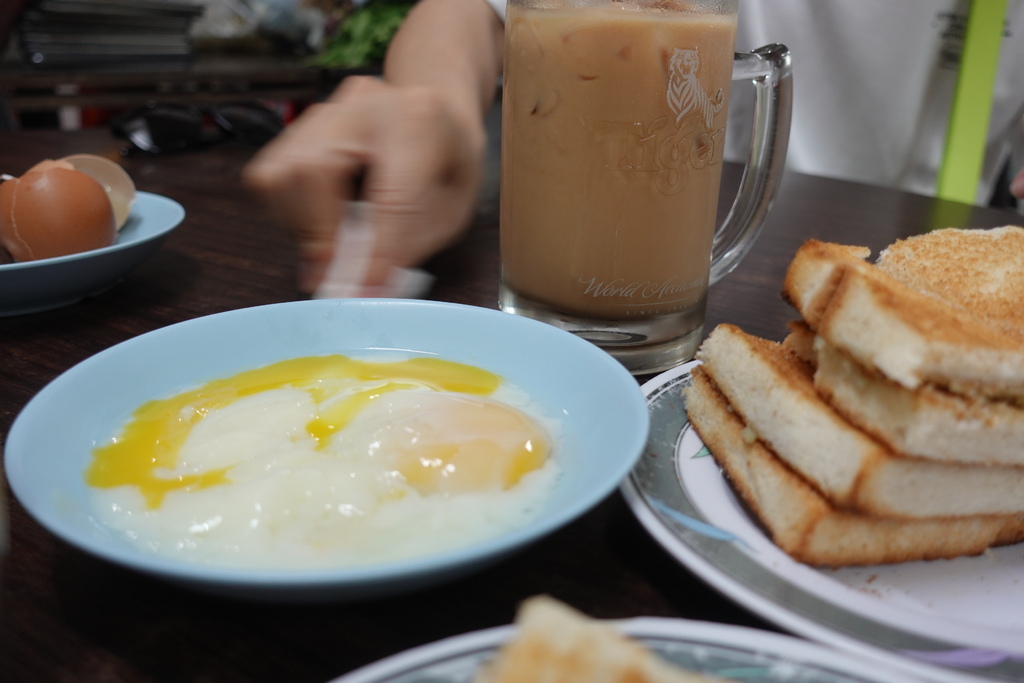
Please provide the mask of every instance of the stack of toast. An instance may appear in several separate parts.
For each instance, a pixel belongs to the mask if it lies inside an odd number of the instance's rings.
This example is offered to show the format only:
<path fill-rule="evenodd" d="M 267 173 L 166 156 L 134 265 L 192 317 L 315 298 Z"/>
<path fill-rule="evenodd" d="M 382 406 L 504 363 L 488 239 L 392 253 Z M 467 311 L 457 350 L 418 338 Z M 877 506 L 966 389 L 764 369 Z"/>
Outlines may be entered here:
<path fill-rule="evenodd" d="M 798 250 L 787 272 L 782 295 L 801 314 L 782 343 L 759 339 L 731 325 L 718 326 L 702 345 L 686 399 L 691 422 L 737 491 L 780 547 L 798 561 L 820 566 L 869 565 L 980 554 L 990 547 L 1024 541 L 1024 228 L 1008 227 L 991 230 L 942 230 L 895 243 L 870 264 L 868 249 L 809 240 Z"/>

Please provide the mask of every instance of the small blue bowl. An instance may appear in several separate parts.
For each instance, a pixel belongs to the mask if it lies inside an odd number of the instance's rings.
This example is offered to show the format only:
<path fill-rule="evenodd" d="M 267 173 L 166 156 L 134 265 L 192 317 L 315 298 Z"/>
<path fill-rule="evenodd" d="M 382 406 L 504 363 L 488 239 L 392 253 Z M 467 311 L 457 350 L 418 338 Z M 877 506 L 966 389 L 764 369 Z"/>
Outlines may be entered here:
<path fill-rule="evenodd" d="M 115 563 L 207 592 L 253 599 L 293 601 L 364 598 L 408 590 L 456 578 L 502 558 L 579 517 L 611 493 L 632 468 L 646 442 L 649 424 L 646 403 L 637 381 L 613 358 L 589 343 L 546 324 L 489 309 L 436 302 L 380 299 L 303 301 L 241 309 L 182 322 L 123 342 L 72 367 L 33 398 L 16 419 L 6 442 L 5 465 L 12 491 L 28 512 L 55 535 L 85 551 Z M 144 401 L 173 394 L 206 381 L 288 358 L 332 353 L 357 354 L 375 350 L 391 350 L 432 355 L 485 368 L 525 391 L 545 414 L 561 419 L 562 431 L 554 447 L 561 473 L 543 513 L 527 526 L 457 549 L 408 560 L 362 566 L 303 570 L 267 570 L 204 565 L 147 554 L 95 519 L 90 508 L 90 490 L 82 477 L 96 444 L 106 442 Z"/>
<path fill-rule="evenodd" d="M 108 289 L 157 251 L 164 240 L 182 221 L 185 215 L 183 207 L 172 199 L 145 192 L 138 192 L 130 216 L 119 232 L 115 244 L 94 250 L 45 259 L 0 265 L 0 317 L 34 313 L 72 305 L 87 297 L 98 294 Z"/>

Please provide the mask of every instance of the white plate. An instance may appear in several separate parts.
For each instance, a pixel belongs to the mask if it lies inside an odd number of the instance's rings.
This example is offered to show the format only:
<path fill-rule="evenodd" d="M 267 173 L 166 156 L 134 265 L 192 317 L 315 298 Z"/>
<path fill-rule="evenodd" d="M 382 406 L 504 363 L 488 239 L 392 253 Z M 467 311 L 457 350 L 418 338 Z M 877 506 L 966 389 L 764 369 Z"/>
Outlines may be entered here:
<path fill-rule="evenodd" d="M 0 265 L 0 317 L 38 312 L 71 305 L 87 297 L 101 293 L 115 284 L 158 249 L 164 238 L 184 219 L 184 208 L 172 199 L 139 191 L 127 222 L 118 234 L 117 242 L 111 246 L 70 255 L 32 261 Z"/>
<path fill-rule="evenodd" d="M 794 561 L 772 543 L 737 498 L 688 422 L 681 391 L 697 363 L 691 363 L 661 374 L 643 386 L 651 416 L 650 439 L 644 456 L 621 488 L 635 515 L 660 544 L 687 567 L 737 602 L 790 631 L 883 660 L 913 672 L 925 671 L 938 680 L 963 680 L 964 673 L 987 678 L 1024 680 L 1024 544 L 1000 548 L 978 557 L 821 571 Z"/>
<path fill-rule="evenodd" d="M 665 659 L 687 669 L 738 681 L 767 681 L 849 683 L 856 681 L 907 681 L 907 677 L 883 671 L 878 665 L 813 643 L 765 631 L 714 623 L 658 618 L 639 618 L 618 623 L 624 632 L 640 640 Z M 513 626 L 504 626 L 449 638 L 396 655 L 336 679 L 330 683 L 470 683 L 482 664 L 513 634 Z"/>

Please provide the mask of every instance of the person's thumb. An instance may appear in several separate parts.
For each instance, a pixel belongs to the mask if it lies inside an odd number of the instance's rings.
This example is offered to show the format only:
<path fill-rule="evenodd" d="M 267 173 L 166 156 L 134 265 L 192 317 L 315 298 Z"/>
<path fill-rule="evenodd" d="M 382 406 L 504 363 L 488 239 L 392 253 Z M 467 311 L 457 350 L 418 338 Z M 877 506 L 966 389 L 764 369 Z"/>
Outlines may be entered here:
<path fill-rule="evenodd" d="M 1011 180 L 1010 189 L 1011 194 L 1019 199 L 1024 199 L 1024 168 Z"/>

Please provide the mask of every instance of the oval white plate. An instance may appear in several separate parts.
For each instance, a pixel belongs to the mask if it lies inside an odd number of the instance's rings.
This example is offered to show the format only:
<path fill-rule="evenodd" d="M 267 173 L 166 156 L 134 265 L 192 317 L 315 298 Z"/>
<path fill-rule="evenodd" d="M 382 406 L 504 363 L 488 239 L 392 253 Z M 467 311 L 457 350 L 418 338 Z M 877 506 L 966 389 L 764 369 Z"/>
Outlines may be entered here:
<path fill-rule="evenodd" d="M 722 624 L 663 618 L 638 618 L 617 623 L 624 632 L 641 641 L 666 660 L 686 669 L 738 681 L 786 681 L 792 683 L 834 683 L 906 681 L 908 677 L 887 672 L 878 665 L 807 641 L 759 630 Z M 453 637 L 395 655 L 336 679 L 330 683 L 470 683 L 482 664 L 514 633 L 514 626 L 504 626 Z"/>
<path fill-rule="evenodd" d="M 978 557 L 822 571 L 794 561 L 771 542 L 741 504 L 689 424 L 681 391 L 697 363 L 690 363 L 657 376 L 643 386 L 651 415 L 651 429 L 647 450 L 621 489 L 636 516 L 649 532 L 673 556 L 719 590 L 756 613 L 793 632 L 880 659 L 912 671 L 927 671 L 929 676 L 943 680 L 962 680 L 962 673 L 993 678 L 1024 679 L 1024 544 L 997 549 Z"/>
<path fill-rule="evenodd" d="M 85 252 L 41 260 L 0 265 L 0 316 L 9 316 L 43 311 L 71 305 L 87 297 L 101 293 L 115 284 L 157 250 L 166 236 L 180 224 L 185 214 L 183 207 L 172 199 L 139 191 L 127 222 L 120 231 L 114 245 Z"/>

